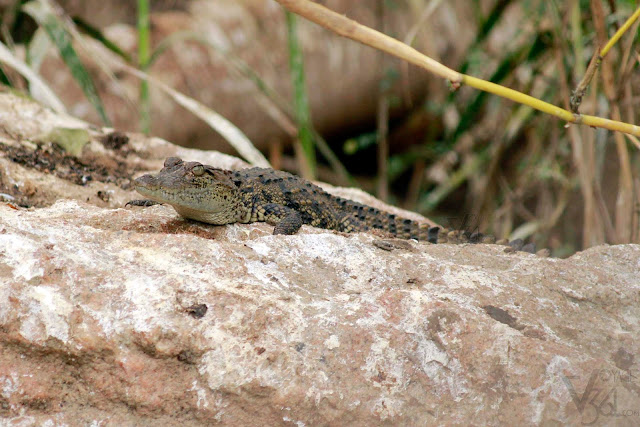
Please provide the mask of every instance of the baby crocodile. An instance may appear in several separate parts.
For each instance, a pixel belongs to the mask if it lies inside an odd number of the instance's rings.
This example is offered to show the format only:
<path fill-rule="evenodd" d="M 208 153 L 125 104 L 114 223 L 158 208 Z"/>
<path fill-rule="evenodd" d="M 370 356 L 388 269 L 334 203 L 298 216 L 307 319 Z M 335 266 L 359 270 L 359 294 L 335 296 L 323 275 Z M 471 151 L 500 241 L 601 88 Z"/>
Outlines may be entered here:
<path fill-rule="evenodd" d="M 354 201 L 331 195 L 319 187 L 306 180 L 286 172 L 265 168 L 254 168 L 232 171 L 216 168 L 196 162 L 186 162 L 176 157 L 166 158 L 163 169 L 156 175 L 145 175 L 134 180 L 135 190 L 155 202 L 171 204 L 178 213 L 184 217 L 212 224 L 248 223 L 262 221 L 275 225 L 274 234 L 295 234 L 303 224 L 343 232 L 362 232 L 377 229 L 399 238 L 440 243 L 496 243 L 495 237 L 477 233 L 443 230 L 437 227 L 400 217 Z M 523 245 L 522 240 L 510 242 L 504 240 L 497 243 L 508 244 L 515 250 L 535 252 L 533 244 Z M 134 205 L 148 205 L 148 201 L 132 201 Z"/>

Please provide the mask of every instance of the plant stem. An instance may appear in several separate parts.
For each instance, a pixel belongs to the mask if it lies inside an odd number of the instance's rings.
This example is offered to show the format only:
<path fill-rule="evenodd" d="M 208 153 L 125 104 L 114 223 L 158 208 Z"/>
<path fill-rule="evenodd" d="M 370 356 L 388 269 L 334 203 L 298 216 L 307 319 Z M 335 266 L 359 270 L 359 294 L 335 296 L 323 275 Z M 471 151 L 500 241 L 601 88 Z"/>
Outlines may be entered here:
<path fill-rule="evenodd" d="M 305 164 L 300 169 L 307 179 L 314 179 L 316 175 L 316 160 L 313 136 L 310 124 L 310 115 L 308 99 L 305 84 L 305 79 L 303 57 L 297 34 L 297 18 L 295 14 L 287 11 L 286 16 L 290 69 L 294 92 L 294 104 L 295 116 L 298 127 L 298 137 L 302 150 Z"/>
<path fill-rule="evenodd" d="M 149 9 L 149 0 L 138 0 L 138 13 L 137 20 L 138 42 L 138 65 L 140 69 L 146 73 L 149 65 L 150 53 L 150 38 Z M 141 81 L 140 90 L 140 124 L 142 132 L 149 135 L 151 130 L 150 109 L 150 103 L 149 86 L 148 81 L 145 79 Z"/>

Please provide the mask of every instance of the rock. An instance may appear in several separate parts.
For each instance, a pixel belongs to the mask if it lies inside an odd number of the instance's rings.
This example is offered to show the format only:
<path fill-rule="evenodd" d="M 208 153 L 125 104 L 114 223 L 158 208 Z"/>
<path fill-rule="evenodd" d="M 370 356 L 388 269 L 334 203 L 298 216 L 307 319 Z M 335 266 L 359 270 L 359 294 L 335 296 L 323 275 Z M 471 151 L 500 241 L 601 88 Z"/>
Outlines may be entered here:
<path fill-rule="evenodd" d="M 297 236 L 271 235 L 272 227 L 265 224 L 213 226 L 180 219 L 171 207 L 123 208 L 124 201 L 137 197 L 126 185 L 132 175 L 158 168 L 163 158 L 174 154 L 226 167 L 243 165 L 229 156 L 180 149 L 162 140 L 112 134 L 110 130 L 89 128 L 92 139 L 78 159 L 94 179 L 77 183 L 72 165 L 52 156 L 68 174 L 41 165 L 47 151 L 30 140 L 56 126 L 74 127 L 27 100 L 0 93 L 0 186 L 33 206 L 27 209 L 15 203 L 0 203 L 0 425 L 323 425 L 444 425 L 473 423 L 478 425 L 581 424 L 638 425 L 640 388 L 638 364 L 640 311 L 640 245 L 600 246 L 564 259 L 542 258 L 524 252 L 508 254 L 498 245 L 434 245 L 409 241 L 399 245 L 368 233 L 347 235 L 304 226 Z M 99 168 L 111 165 L 115 180 L 100 180 Z M 93 195 L 100 191 L 113 191 L 107 202 Z"/>
<path fill-rule="evenodd" d="M 343 235 L 305 227 L 298 236 L 273 236 L 269 225 L 260 224 L 217 227 L 179 220 L 170 207 L 156 206 L 145 209 L 108 209 L 64 199 L 45 209 L 17 210 L 0 204 L 0 416 L 7 422 L 130 425 L 140 424 L 191 425 L 219 422 L 223 424 L 305 425 L 460 424 L 472 419 L 479 424 L 516 424 L 577 423 L 599 417 L 601 422 L 615 422 L 590 405 L 611 405 L 604 393 L 615 390 L 618 410 L 635 411 L 638 406 L 638 342 L 640 245 L 596 247 L 567 259 L 544 259 L 528 254 L 505 254 L 495 245 L 434 245 L 413 243 L 413 249 L 380 250 L 370 234 Z M 580 396 L 594 398 L 581 407 Z"/>

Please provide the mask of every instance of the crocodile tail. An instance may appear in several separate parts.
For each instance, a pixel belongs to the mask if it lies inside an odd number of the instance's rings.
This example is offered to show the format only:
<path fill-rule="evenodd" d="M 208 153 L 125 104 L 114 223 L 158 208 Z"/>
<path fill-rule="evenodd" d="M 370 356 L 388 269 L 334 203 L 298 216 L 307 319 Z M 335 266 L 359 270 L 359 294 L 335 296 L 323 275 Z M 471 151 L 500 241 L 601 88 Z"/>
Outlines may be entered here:
<path fill-rule="evenodd" d="M 492 235 L 486 235 L 477 231 L 459 230 L 451 230 L 401 217 L 387 212 L 346 199 L 337 197 L 338 203 L 342 208 L 352 213 L 347 217 L 355 221 L 357 225 L 352 224 L 350 228 L 365 231 L 371 229 L 380 229 L 398 238 L 409 239 L 433 243 L 451 243 L 455 244 L 470 243 L 497 244 L 507 246 L 505 250 L 510 252 L 519 251 L 535 253 L 541 256 L 549 256 L 549 249 L 544 249 L 537 252 L 534 243 L 525 244 L 520 238 L 512 241 L 505 239 L 498 240 Z"/>
<path fill-rule="evenodd" d="M 438 227 L 434 227 L 429 224 L 420 222 L 405 218 L 397 217 L 393 215 L 390 220 L 388 231 L 399 238 L 408 239 L 413 239 L 421 241 L 428 241 L 433 243 L 437 243 L 438 233 Z"/>
<path fill-rule="evenodd" d="M 349 218 L 358 224 L 351 227 L 360 231 L 375 229 L 387 232 L 393 236 L 406 239 L 427 240 L 427 234 L 426 230 L 422 230 L 422 224 L 418 222 L 400 217 L 394 214 L 344 198 L 336 197 L 337 202 L 341 208 L 348 212 Z"/>
<path fill-rule="evenodd" d="M 347 199 L 336 197 L 337 201 L 341 208 L 351 213 L 350 217 L 357 221 L 358 226 L 352 228 L 357 228 L 361 230 L 374 229 L 378 229 L 387 232 L 396 237 L 404 239 L 415 239 L 421 241 L 429 241 L 436 244 L 438 240 L 438 227 L 434 227 L 428 223 L 424 223 L 401 217 L 391 213 Z"/>
<path fill-rule="evenodd" d="M 493 244 L 497 243 L 496 238 L 491 235 L 486 235 L 477 231 L 455 230 L 442 229 L 438 231 L 437 243 L 478 243 Z M 505 240 L 498 243 L 505 244 L 509 242 Z"/>
<path fill-rule="evenodd" d="M 410 239 L 415 239 L 421 241 L 426 241 L 432 243 L 486 243 L 491 244 L 496 243 L 496 237 L 489 235 L 485 235 L 477 231 L 451 230 L 407 219 L 399 218 L 396 221 L 396 236 L 401 238 Z M 500 242 L 507 245 L 508 241 Z"/>
<path fill-rule="evenodd" d="M 496 238 L 492 236 L 483 234 L 476 231 L 450 230 L 405 218 L 347 199 L 336 197 L 338 204 L 344 209 L 352 213 L 352 218 L 358 222 L 359 226 L 353 227 L 362 231 L 369 229 L 379 229 L 387 232 L 396 237 L 404 239 L 413 239 L 433 243 L 496 243 Z M 500 241 L 501 244 L 508 244 L 508 241 Z"/>

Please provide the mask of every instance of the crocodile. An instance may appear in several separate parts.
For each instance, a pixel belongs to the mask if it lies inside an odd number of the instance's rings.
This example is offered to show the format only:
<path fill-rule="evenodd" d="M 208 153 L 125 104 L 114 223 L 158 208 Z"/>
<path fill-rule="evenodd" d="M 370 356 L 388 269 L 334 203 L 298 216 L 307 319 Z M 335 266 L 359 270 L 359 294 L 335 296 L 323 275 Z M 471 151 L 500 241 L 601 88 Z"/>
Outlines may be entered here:
<path fill-rule="evenodd" d="M 378 230 L 392 237 L 437 243 L 482 243 L 507 245 L 509 251 L 522 251 L 535 253 L 535 246 L 531 243 L 525 245 L 520 238 L 510 242 L 504 239 L 498 240 L 493 236 L 480 233 L 460 230 L 450 230 L 395 215 L 364 204 L 330 194 L 309 181 L 286 172 L 267 168 L 251 168 L 233 171 L 217 168 L 194 161 L 186 162 L 177 157 L 168 157 L 163 168 L 157 175 L 146 174 L 133 181 L 136 191 L 151 200 L 135 200 L 128 203 L 135 205 L 146 205 L 164 203 L 171 205 L 181 216 L 206 223 L 218 225 L 237 223 L 266 222 L 275 226 L 273 234 L 295 234 L 304 223 L 319 228 L 348 233 Z M 543 249 L 538 255 L 546 255 Z"/>

